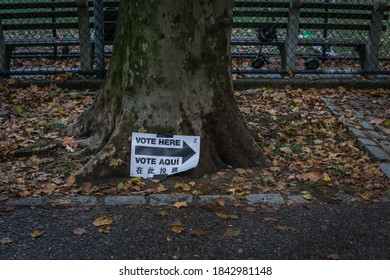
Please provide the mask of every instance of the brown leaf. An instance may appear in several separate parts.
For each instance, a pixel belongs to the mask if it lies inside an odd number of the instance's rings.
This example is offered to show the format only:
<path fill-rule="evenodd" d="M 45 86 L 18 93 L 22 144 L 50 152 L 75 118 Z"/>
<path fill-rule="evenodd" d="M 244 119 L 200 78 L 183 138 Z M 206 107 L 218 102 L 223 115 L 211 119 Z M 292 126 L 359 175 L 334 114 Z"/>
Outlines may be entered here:
<path fill-rule="evenodd" d="M 308 172 L 306 173 L 302 173 L 297 176 L 298 179 L 305 181 L 310 180 L 308 181 L 314 182 L 318 182 L 322 177 L 320 172 Z"/>
<path fill-rule="evenodd" d="M 236 237 L 240 235 L 240 230 L 234 230 L 233 228 L 229 228 L 224 232 L 224 236 L 231 238 L 232 238 Z"/>
<path fill-rule="evenodd" d="M 232 180 L 233 183 L 243 183 L 247 181 L 247 178 L 240 176 L 234 176 Z"/>
<path fill-rule="evenodd" d="M 226 199 L 220 198 L 222 199 L 218 199 L 217 202 L 220 206 L 225 206 L 227 202 L 227 199 Z"/>
<path fill-rule="evenodd" d="M 249 207 L 245 207 L 244 210 L 248 212 L 251 212 L 252 213 L 257 211 L 257 209 L 251 206 L 247 206 Z"/>
<path fill-rule="evenodd" d="M 7 237 L 0 239 L 0 244 L 3 245 L 9 244 L 13 242 L 13 241 L 10 237 Z"/>
<path fill-rule="evenodd" d="M 161 184 L 157 186 L 154 191 L 156 193 L 160 193 L 164 192 L 168 190 L 169 189 L 165 187 L 165 186 Z"/>
<path fill-rule="evenodd" d="M 87 233 L 87 230 L 83 228 L 77 228 L 72 231 L 74 233 L 72 234 L 79 235 L 77 236 L 83 235 Z"/>
<path fill-rule="evenodd" d="M 298 232 L 298 231 L 295 227 L 285 226 L 278 226 L 275 228 L 279 231 L 287 233 L 291 233 Z"/>
<path fill-rule="evenodd" d="M 230 219 L 229 215 L 224 213 L 218 212 L 213 213 L 218 217 L 222 219 Z"/>
<path fill-rule="evenodd" d="M 332 253 L 327 255 L 327 259 L 334 260 L 340 260 L 341 258 L 338 253 Z"/>
<path fill-rule="evenodd" d="M 206 234 L 207 232 L 201 229 L 194 229 L 190 231 L 191 234 L 197 237 L 200 237 Z"/>
<path fill-rule="evenodd" d="M 293 150 L 292 152 L 291 148 L 287 147 L 283 147 L 279 149 L 281 150 L 279 151 L 283 151 L 281 152 L 288 154 L 293 154 Z"/>

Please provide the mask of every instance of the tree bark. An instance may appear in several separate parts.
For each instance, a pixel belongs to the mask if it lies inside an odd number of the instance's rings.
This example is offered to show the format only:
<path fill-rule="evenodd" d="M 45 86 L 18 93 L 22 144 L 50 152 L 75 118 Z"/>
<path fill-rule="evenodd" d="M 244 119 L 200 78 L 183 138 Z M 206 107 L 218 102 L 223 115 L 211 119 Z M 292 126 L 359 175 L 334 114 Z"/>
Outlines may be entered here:
<path fill-rule="evenodd" d="M 69 132 L 75 136 L 83 138 L 95 155 L 78 174 L 87 180 L 105 177 L 122 176 L 129 176 L 130 148 L 130 140 L 131 132 L 140 132 L 197 135 L 201 136 L 201 155 L 198 167 L 190 171 L 193 177 L 218 170 L 226 164 L 243 167 L 267 165 L 267 161 L 251 136 L 237 107 L 233 94 L 230 65 L 230 29 L 232 21 L 233 0 L 172 0 L 152 1 L 121 1 L 114 45 L 114 50 L 105 82 L 94 104 L 70 127 Z"/>

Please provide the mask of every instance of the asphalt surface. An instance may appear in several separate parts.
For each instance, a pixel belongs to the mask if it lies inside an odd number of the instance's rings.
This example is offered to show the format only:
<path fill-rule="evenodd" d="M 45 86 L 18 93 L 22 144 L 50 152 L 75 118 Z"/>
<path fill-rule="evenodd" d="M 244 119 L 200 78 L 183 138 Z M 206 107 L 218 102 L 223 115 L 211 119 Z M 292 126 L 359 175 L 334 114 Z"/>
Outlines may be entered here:
<path fill-rule="evenodd" d="M 112 259 L 116 260 L 131 259 L 269 259 L 364 259 L 390 259 L 390 202 L 361 204 L 357 203 L 327 204 L 268 205 L 246 206 L 192 205 L 178 209 L 171 206 L 113 206 L 75 207 L 67 208 L 43 206 L 3 208 L 0 217 L 0 259 L 31 259 L 35 260 L 44 259 Z M 111 224 L 98 227 L 92 223 L 102 215 L 113 221 Z M 107 233 L 99 232 L 99 228 L 106 229 Z M 32 237 L 34 232 L 41 236 Z"/>

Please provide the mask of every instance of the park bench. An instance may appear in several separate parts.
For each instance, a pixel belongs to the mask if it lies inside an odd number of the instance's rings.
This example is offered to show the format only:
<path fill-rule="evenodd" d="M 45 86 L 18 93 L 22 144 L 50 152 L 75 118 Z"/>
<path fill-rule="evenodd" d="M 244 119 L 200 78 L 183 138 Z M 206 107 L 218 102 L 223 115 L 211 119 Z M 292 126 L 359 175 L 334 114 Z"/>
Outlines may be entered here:
<path fill-rule="evenodd" d="M 389 8 L 386 0 L 373 0 L 373 4 L 353 4 L 349 2 L 334 1 L 312 2 L 300 0 L 280 1 L 255 1 L 237 0 L 235 4 L 234 17 L 246 20 L 244 21 L 235 20 L 232 28 L 241 29 L 266 30 L 284 30 L 285 34 L 269 40 L 259 40 L 256 36 L 232 37 L 231 45 L 236 46 L 276 46 L 279 50 L 281 56 L 282 70 L 291 74 L 296 68 L 298 46 L 321 47 L 324 51 L 322 55 L 326 55 L 326 50 L 332 47 L 350 47 L 357 51 L 360 59 L 361 71 L 376 71 L 382 34 L 387 29 L 383 22 L 389 18 L 385 13 Z M 362 31 L 368 33 L 367 37 L 356 36 L 351 38 L 338 38 L 327 35 L 335 30 L 348 31 Z M 322 30 L 323 36 L 314 38 L 302 37 L 301 30 Z M 356 24 L 347 23 L 342 19 L 357 20 Z M 256 21 L 259 17 L 267 20 Z"/>
<path fill-rule="evenodd" d="M 93 71 L 94 54 L 94 50 L 97 44 L 100 44 L 100 51 L 103 57 L 101 63 L 104 64 L 104 44 L 112 44 L 119 4 L 118 0 L 93 1 L 83 0 L 70 0 L 68 1 L 56 1 L 46 2 L 42 1 L 13 3 L 0 3 L 0 71 L 8 72 L 10 68 L 10 61 L 12 53 L 17 47 L 57 47 L 61 46 L 65 50 L 70 46 L 79 46 L 81 71 Z M 57 32 L 60 30 L 77 30 L 78 35 L 62 36 Z M 97 19 L 100 23 L 104 23 L 104 27 L 97 31 L 94 14 L 101 12 Z M 39 36 L 33 36 L 24 37 L 23 33 L 31 31 L 35 34 L 41 33 Z M 4 31 L 14 32 L 15 36 L 4 36 Z M 101 9 L 95 9 L 96 3 L 102 4 Z M 92 28 L 95 28 L 93 37 L 91 33 Z M 107 12 L 102 9 L 107 8 Z M 99 36 L 102 37 L 99 41 Z"/>

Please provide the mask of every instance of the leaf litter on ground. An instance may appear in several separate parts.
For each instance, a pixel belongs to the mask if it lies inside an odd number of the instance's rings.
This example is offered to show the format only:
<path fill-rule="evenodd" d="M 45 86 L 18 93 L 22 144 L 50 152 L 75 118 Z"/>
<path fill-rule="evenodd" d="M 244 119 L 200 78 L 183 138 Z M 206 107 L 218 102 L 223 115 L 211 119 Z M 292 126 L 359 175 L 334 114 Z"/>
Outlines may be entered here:
<path fill-rule="evenodd" d="M 261 88 L 235 93 L 235 98 L 252 134 L 271 162 L 271 166 L 262 170 L 255 168 L 226 168 L 198 179 L 181 176 L 170 177 L 163 182 L 125 178 L 100 185 L 93 185 L 87 182 L 82 185 L 77 185 L 73 177 L 68 177 L 88 160 L 87 156 L 76 156 L 66 151 L 66 146 L 76 152 L 80 149 L 74 139 L 64 134 L 65 128 L 93 103 L 94 94 L 85 94 L 60 88 L 54 84 L 43 87 L 32 85 L 25 88 L 16 88 L 14 82 L 10 80 L 0 85 L 0 111 L 8 113 L 0 118 L 0 189 L 2 196 L 15 197 L 62 195 L 130 195 L 156 193 L 171 193 L 190 192 L 194 195 L 207 194 L 230 194 L 238 198 L 254 193 L 310 194 L 314 198 L 327 201 L 330 197 L 335 201 L 344 195 L 353 195 L 362 201 L 371 201 L 382 195 L 389 195 L 389 191 L 386 187 L 389 183 L 376 164 L 372 162 L 367 154 L 358 149 L 356 142 L 346 131 L 341 122 L 350 117 L 347 113 L 341 117 L 334 117 L 320 98 L 324 96 L 333 100 L 343 109 L 344 103 L 362 97 L 369 98 L 386 98 L 390 94 L 390 90 L 358 90 L 348 91 L 343 88 L 315 89 L 293 89 L 289 87 L 282 89 Z M 379 113 L 370 120 L 371 125 L 384 125 L 388 119 L 383 113 Z M 11 154 L 24 149 L 32 152 L 26 156 L 15 157 Z M 378 111 L 390 113 L 386 107 Z M 218 205 L 223 206 L 224 202 L 219 200 Z"/>

